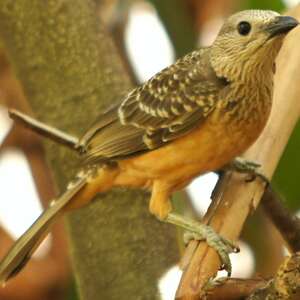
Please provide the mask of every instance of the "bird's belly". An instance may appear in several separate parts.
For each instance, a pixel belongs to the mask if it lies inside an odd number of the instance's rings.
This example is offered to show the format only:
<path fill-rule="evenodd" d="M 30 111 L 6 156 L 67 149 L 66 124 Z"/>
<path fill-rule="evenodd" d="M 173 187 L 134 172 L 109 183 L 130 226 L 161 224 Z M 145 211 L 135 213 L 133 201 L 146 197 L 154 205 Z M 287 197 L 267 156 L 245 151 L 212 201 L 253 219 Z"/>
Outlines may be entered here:
<path fill-rule="evenodd" d="M 120 161 L 119 165 L 125 175 L 131 177 L 148 180 L 163 179 L 176 185 L 182 182 L 190 180 L 197 175 L 220 168 L 247 149 L 256 139 L 264 126 L 256 124 L 248 124 L 234 128 L 228 124 L 221 122 L 207 122 L 185 136 L 170 143 L 165 146 L 147 153 L 124 161 Z"/>

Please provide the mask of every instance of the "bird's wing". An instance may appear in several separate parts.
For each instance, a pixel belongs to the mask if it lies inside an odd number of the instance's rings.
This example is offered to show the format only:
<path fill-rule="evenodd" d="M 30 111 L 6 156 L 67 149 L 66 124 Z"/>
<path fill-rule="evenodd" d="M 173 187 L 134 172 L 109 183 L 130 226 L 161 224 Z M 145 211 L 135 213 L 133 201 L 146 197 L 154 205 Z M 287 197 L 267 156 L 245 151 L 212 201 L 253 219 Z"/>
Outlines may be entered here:
<path fill-rule="evenodd" d="M 86 158 L 88 162 L 103 160 L 119 159 L 157 148 L 189 132 L 204 121 L 213 110 L 219 97 L 219 93 L 228 82 L 217 77 L 209 63 L 209 48 L 204 48 L 191 53 L 156 75 L 143 85 L 135 89 L 116 107 L 104 114 L 102 119 L 84 136 L 87 151 Z"/>

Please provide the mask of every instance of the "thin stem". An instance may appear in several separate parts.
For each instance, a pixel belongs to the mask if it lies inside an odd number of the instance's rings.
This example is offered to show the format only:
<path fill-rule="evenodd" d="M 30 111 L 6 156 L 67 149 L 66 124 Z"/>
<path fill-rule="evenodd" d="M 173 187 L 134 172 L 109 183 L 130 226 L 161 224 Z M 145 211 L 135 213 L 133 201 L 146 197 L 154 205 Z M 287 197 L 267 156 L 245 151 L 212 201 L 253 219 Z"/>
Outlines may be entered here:
<path fill-rule="evenodd" d="M 258 279 L 250 279 L 228 278 L 221 278 L 221 280 L 218 279 L 207 285 L 207 287 L 205 291 L 205 295 L 207 300 L 220 300 L 218 299 L 227 300 L 234 300 L 243 299 L 248 296 L 256 290 L 265 287 L 268 281 L 262 278 Z"/>
<path fill-rule="evenodd" d="M 10 109 L 12 110 L 9 110 L 9 116 L 15 121 L 32 130 L 40 135 L 46 137 L 55 142 L 77 151 L 79 150 L 78 143 L 78 138 L 77 138 L 66 133 L 60 130 L 50 126 L 35 119 L 14 109 Z"/>
<path fill-rule="evenodd" d="M 291 251 L 294 252 L 300 251 L 300 219 L 295 216 L 288 211 L 284 206 L 278 194 L 274 192 L 270 185 L 266 190 L 262 199 L 262 203 L 263 205 L 264 211 L 267 215 L 272 221 L 281 234 Z"/>

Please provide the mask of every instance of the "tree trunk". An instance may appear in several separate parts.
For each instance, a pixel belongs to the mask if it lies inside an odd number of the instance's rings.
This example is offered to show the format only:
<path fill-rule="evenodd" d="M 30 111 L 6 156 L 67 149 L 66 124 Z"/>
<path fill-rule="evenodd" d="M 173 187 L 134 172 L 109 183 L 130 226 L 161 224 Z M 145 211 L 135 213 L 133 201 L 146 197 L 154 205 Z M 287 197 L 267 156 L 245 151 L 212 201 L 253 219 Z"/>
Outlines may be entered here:
<path fill-rule="evenodd" d="M 104 108 L 121 98 L 131 87 L 120 60 L 111 41 L 98 22 L 93 1 L 89 0 L 51 0 L 47 1 L 33 0 L 0 0 L 0 36 L 32 107 L 39 119 L 76 135 L 82 134 L 97 117 Z M 73 263 L 81 299 L 159 299 L 157 285 L 157 280 L 169 266 L 177 260 L 178 256 L 174 229 L 155 220 L 148 212 L 148 196 L 141 192 L 120 190 L 101 196 L 89 206 L 73 213 L 68 220 Z M 71 151 L 47 141 L 46 146 L 47 157 L 51 166 L 60 191 L 63 191 L 68 181 L 74 174 L 80 162 Z"/>

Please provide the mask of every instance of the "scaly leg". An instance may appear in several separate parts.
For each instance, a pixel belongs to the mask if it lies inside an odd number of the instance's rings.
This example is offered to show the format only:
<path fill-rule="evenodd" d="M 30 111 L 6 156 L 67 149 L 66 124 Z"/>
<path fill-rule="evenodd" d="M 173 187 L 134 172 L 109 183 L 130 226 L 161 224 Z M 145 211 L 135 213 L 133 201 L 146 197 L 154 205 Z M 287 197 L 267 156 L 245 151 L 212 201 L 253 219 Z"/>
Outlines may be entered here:
<path fill-rule="evenodd" d="M 154 182 L 152 190 L 152 194 L 150 202 L 150 212 L 163 221 L 171 224 L 176 225 L 186 230 L 189 234 L 190 238 L 198 240 L 205 240 L 208 244 L 210 246 L 216 250 L 219 255 L 222 262 L 222 267 L 227 270 L 229 276 L 231 273 L 231 265 L 228 253 L 237 252 L 238 248 L 231 242 L 227 240 L 219 235 L 209 226 L 200 223 L 196 221 L 190 220 L 178 214 L 170 212 L 172 209 L 170 199 L 170 186 L 166 183 L 158 180 Z"/>
<path fill-rule="evenodd" d="M 219 235 L 209 226 L 187 218 L 175 213 L 169 213 L 167 217 L 164 221 L 178 226 L 186 230 L 189 236 L 188 239 L 193 239 L 201 241 L 206 241 L 208 245 L 214 249 L 218 254 L 221 260 L 222 264 L 222 269 L 225 269 L 228 273 L 230 277 L 232 269 L 229 254 L 233 252 L 236 253 L 239 251 L 238 247 L 236 246 L 230 241 L 224 238 Z"/>
<path fill-rule="evenodd" d="M 16 110 L 12 109 L 10 110 L 9 111 L 9 116 L 15 121 L 27 127 L 37 133 L 50 139 L 54 141 L 70 148 L 77 151 L 80 151 L 80 147 L 78 145 L 78 138 L 77 138 L 66 133 L 39 121 L 38 121 L 31 117 Z"/>
<path fill-rule="evenodd" d="M 240 157 L 237 157 L 230 163 L 226 166 L 226 168 L 242 173 L 249 174 L 250 177 L 245 181 L 251 182 L 257 177 L 261 178 L 266 184 L 270 183 L 269 179 L 263 174 L 258 171 L 258 170 L 261 166 L 261 165 L 255 162 L 244 159 Z"/>
<path fill-rule="evenodd" d="M 166 183 L 162 181 L 158 180 L 155 180 L 153 184 L 151 197 L 149 205 L 149 209 L 151 213 L 155 215 L 159 220 L 165 220 L 167 216 L 172 209 L 172 207 L 170 199 L 170 186 Z"/>

